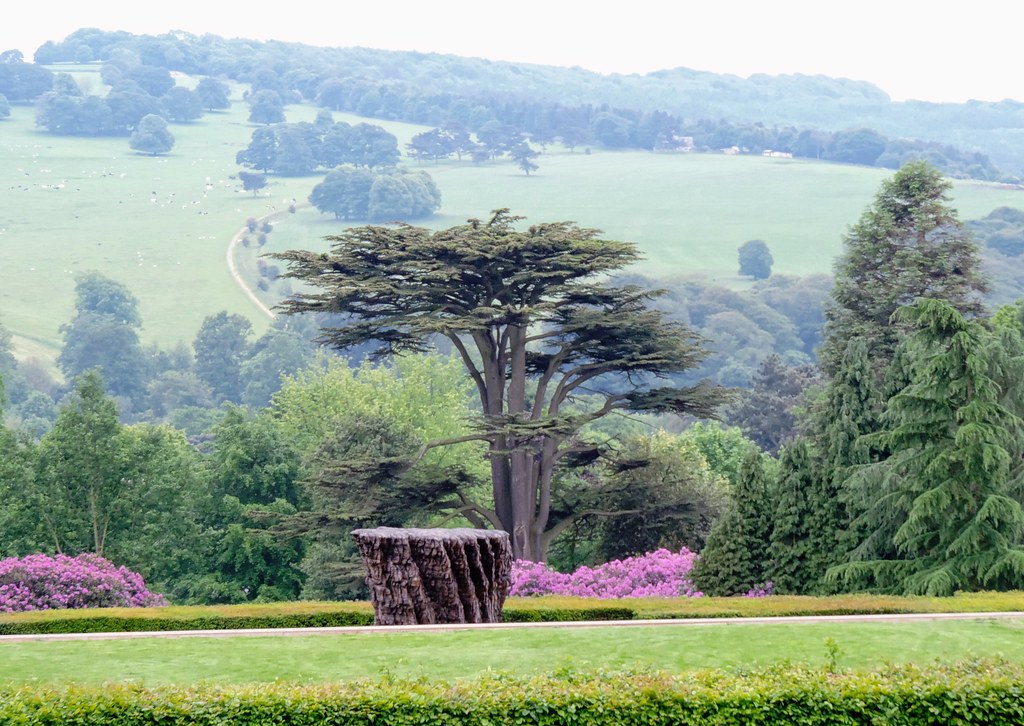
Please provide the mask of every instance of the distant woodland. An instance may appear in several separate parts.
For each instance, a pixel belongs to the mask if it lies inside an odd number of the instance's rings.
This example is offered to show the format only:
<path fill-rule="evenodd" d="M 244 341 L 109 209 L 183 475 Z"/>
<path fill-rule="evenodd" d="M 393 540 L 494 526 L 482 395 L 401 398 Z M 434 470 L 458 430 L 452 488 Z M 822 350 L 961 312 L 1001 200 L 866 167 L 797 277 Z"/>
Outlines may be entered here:
<path fill-rule="evenodd" d="M 103 63 L 105 79 L 122 98 L 121 106 L 146 105 L 140 93 L 157 96 L 164 92 L 161 70 L 251 83 L 252 92 L 273 91 L 284 101 L 313 101 L 328 109 L 440 127 L 460 128 L 483 136 L 521 132 L 540 145 L 557 139 L 571 147 L 593 145 L 666 151 L 735 149 L 739 153 L 781 152 L 798 156 L 896 169 L 909 159 L 922 158 L 952 177 L 1013 181 L 1024 173 L 1024 152 L 1017 151 L 1016 136 L 1024 125 L 1024 104 L 1017 102 L 950 104 L 893 101 L 872 84 L 817 76 L 753 76 L 747 79 L 680 68 L 643 75 L 604 76 L 583 70 L 507 63 L 442 55 L 353 48 L 322 48 L 274 41 L 262 42 L 174 32 L 157 37 L 82 28 L 59 42 L 49 41 L 36 51 L 33 65 L 7 53 L 0 70 L 0 93 L 13 102 L 29 100 L 51 91 L 52 83 L 40 65 L 67 63 Z M 56 133 L 96 133 L 57 127 Z M 106 132 L 128 133 L 121 123 Z"/>

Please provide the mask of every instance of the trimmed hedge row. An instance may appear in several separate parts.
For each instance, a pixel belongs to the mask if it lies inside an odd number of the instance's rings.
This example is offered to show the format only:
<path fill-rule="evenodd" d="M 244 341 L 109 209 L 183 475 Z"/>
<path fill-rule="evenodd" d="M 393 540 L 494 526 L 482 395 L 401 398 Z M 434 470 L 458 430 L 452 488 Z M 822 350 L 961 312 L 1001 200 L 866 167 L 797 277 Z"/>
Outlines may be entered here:
<path fill-rule="evenodd" d="M 947 612 L 1024 611 L 1024 593 L 1018 592 L 957 594 L 951 598 L 916 598 L 870 595 L 845 595 L 825 597 L 793 596 L 774 596 L 766 598 L 655 598 L 608 600 L 562 597 L 509 598 L 502 614 L 505 622 L 537 622 L 684 618 L 804 615 L 881 614 Z M 302 602 L 217 606 L 59 610 L 0 614 L 0 635 L 98 632 L 361 626 L 373 624 L 373 612 L 369 602 Z"/>
<path fill-rule="evenodd" d="M 12 619 L 0 620 L 0 635 L 70 634 L 77 633 L 212 630 L 303 628 L 357 626 L 373 626 L 374 617 L 372 611 L 360 611 L 351 609 L 291 613 L 287 612 L 259 614 L 226 612 L 215 614 L 200 613 L 192 617 L 177 615 L 182 611 L 177 608 L 174 615 L 162 616 L 160 609 L 148 609 L 143 612 L 129 612 L 119 611 L 115 614 L 103 609 L 75 611 L 76 617 L 67 617 L 64 611 L 52 611 L 49 617 L 37 611 L 32 619 Z M 633 609 L 621 607 L 579 607 L 575 608 L 532 608 L 522 609 L 508 608 L 503 611 L 503 622 L 557 622 L 624 620 L 636 619 Z"/>
<path fill-rule="evenodd" d="M 91 617 L 64 618 L 57 615 L 49 619 L 36 619 L 29 621 L 0 621 L 0 635 L 58 634 L 115 632 L 212 630 L 302 628 L 352 626 L 373 625 L 373 614 L 347 611 L 302 614 L 215 616 L 204 615 L 195 617 L 160 617 L 157 611 L 149 611 L 156 614 L 144 616 L 120 616 L 108 615 L 99 610 Z"/>
<path fill-rule="evenodd" d="M 502 622 L 569 622 L 592 621 L 627 620 L 637 619 L 637 614 L 632 608 L 616 606 L 605 606 L 601 607 L 578 607 L 558 608 L 554 607 L 536 608 L 504 608 L 502 612 Z"/>
<path fill-rule="evenodd" d="M 978 661 L 950 666 L 888 668 L 884 670 L 835 673 L 804 668 L 779 668 L 744 674 L 705 672 L 682 676 L 652 673 L 572 672 L 526 679 L 492 674 L 479 679 L 453 683 L 381 680 L 346 684 L 170 687 L 146 688 L 135 685 L 95 687 L 28 687 L 0 690 L 0 723 L 33 726 L 44 724 L 109 724 L 115 726 L 190 724 L 382 724 L 555 724 L 620 725 L 657 723 L 738 725 L 765 724 L 904 724 L 1021 724 L 1024 720 L 1024 666 L 1014 663 Z"/>

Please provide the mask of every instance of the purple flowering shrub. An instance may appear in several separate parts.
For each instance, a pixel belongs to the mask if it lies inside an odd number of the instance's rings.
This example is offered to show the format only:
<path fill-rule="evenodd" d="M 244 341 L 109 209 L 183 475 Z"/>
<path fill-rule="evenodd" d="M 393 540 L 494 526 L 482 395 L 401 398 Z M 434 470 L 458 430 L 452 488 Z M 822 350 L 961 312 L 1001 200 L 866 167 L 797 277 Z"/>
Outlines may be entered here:
<path fill-rule="evenodd" d="M 168 604 L 163 596 L 148 591 L 140 575 L 124 567 L 118 567 L 107 560 L 94 554 L 84 554 L 76 556 L 35 554 L 20 558 L 12 557 L 0 561 L 0 612 L 20 612 L 24 611 L 73 608 L 162 606 Z"/>
<path fill-rule="evenodd" d="M 754 598 L 758 598 L 771 596 L 773 593 L 773 582 L 768 581 L 763 583 L 760 583 L 743 595 L 743 597 Z"/>
<path fill-rule="evenodd" d="M 641 555 L 612 561 L 596 567 L 581 567 L 571 574 L 559 573 L 541 562 L 516 561 L 513 566 L 510 596 L 553 595 L 600 598 L 667 597 L 699 597 L 703 594 L 695 589 L 688 576 L 698 556 L 684 547 L 678 553 L 663 549 Z"/>

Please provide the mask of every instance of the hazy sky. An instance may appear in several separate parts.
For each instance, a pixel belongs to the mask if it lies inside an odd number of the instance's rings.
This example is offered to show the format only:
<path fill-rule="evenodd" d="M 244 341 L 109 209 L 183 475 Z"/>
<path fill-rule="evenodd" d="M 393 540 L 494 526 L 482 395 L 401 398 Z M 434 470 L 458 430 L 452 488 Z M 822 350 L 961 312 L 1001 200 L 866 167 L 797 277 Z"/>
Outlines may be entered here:
<path fill-rule="evenodd" d="M 871 81 L 897 100 L 912 98 L 941 101 L 1024 99 L 1024 75 L 1020 58 L 1021 32 L 1014 3 L 1001 0 L 954 2 L 947 0 L 857 0 L 844 2 L 783 0 L 697 2 L 680 0 L 520 0 L 511 2 L 452 0 L 366 0 L 323 2 L 292 0 L 285 2 L 218 0 L 124 1 L 38 0 L 18 3 L 14 21 L 0 25 L 0 50 L 19 48 L 28 59 L 45 40 L 59 40 L 82 26 L 155 35 L 175 30 L 257 39 L 275 39 L 331 46 L 355 46 L 443 53 L 555 65 L 578 66 L 604 73 L 640 73 L 679 66 L 738 75 L 794 73 L 817 74 Z"/>

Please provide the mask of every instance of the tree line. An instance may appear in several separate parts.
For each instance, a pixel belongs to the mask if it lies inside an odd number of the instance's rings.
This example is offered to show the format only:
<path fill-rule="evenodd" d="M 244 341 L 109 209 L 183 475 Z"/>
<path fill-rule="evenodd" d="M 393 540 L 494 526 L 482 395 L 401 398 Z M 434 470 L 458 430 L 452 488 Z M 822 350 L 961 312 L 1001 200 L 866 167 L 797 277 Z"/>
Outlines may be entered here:
<path fill-rule="evenodd" d="M 353 48 L 320 48 L 293 43 L 263 42 L 175 32 L 154 36 L 82 28 L 58 42 L 47 42 L 35 52 L 37 63 L 103 61 L 120 52 L 146 63 L 194 75 L 234 78 L 244 83 L 277 83 L 312 100 L 323 82 L 333 78 L 364 86 L 364 107 L 372 116 L 376 107 L 435 127 L 445 124 L 442 118 L 427 119 L 434 99 L 452 98 L 474 110 L 478 98 L 492 98 L 497 103 L 518 104 L 525 100 L 553 106 L 558 104 L 668 112 L 694 123 L 702 119 L 727 119 L 734 123 L 831 131 L 869 127 L 891 139 L 918 139 L 986 151 L 999 166 L 1018 176 L 1024 166 L 1015 136 L 1024 123 L 1024 102 L 1008 100 L 998 102 L 934 103 L 911 100 L 896 103 L 877 87 L 862 81 L 796 74 L 776 76 L 757 74 L 744 78 L 685 68 L 668 69 L 643 75 L 603 75 L 576 68 L 524 65 L 436 54 Z M 421 98 L 405 104 L 406 93 L 394 99 L 379 81 L 383 78 L 423 91 Z"/>
<path fill-rule="evenodd" d="M 948 185 L 932 167 L 912 163 L 884 183 L 875 200 L 847 235 L 826 314 L 825 336 L 820 352 L 822 382 L 808 395 L 789 440 L 783 444 L 774 479 L 765 476 L 757 459 L 745 463 L 743 494 L 716 525 L 695 576 L 712 593 L 732 594 L 748 583 L 771 581 L 778 592 L 823 593 L 861 589 L 908 594 L 949 595 L 957 591 L 1019 588 L 1024 578 L 1024 517 L 1019 483 L 1022 446 L 1019 389 L 1024 346 L 1019 308 L 1004 308 L 991 317 L 981 302 L 985 287 L 978 251 L 947 202 Z M 766 518 L 761 503 L 769 501 L 774 517 Z"/>
<path fill-rule="evenodd" d="M 806 157 L 895 168 L 911 158 L 924 158 L 950 175 L 992 180 L 1008 178 L 980 151 L 956 149 L 952 141 L 917 135 L 898 123 L 896 133 L 884 134 L 878 129 L 892 121 L 884 94 L 866 84 L 838 81 L 757 78 L 723 95 L 719 89 L 736 83 L 693 72 L 683 85 L 672 80 L 685 69 L 625 79 L 615 85 L 566 69 L 524 69 L 504 63 L 477 68 L 473 59 L 437 57 L 432 65 L 421 57 L 379 51 L 312 48 L 295 44 L 239 42 L 208 36 L 198 38 L 181 33 L 152 37 L 85 29 L 77 31 L 60 43 L 49 42 L 36 51 L 37 63 L 99 61 L 120 71 L 159 68 L 210 77 L 224 77 L 250 84 L 256 99 L 275 93 L 283 103 L 305 99 L 328 109 L 440 127 L 454 126 L 478 133 L 487 123 L 511 126 L 543 146 L 557 138 L 570 147 L 599 144 L 606 147 L 657 150 L 734 148 L 756 154 L 769 149 Z M 806 103 L 801 123 L 793 123 L 793 108 L 773 119 L 751 109 L 767 109 L 781 98 L 791 107 Z M 274 101 L 256 103 L 254 121 L 283 120 Z M 822 98 L 834 98 L 843 112 L 822 122 Z M 430 73 L 443 58 L 448 73 Z M 785 93 L 770 93 L 770 83 L 785 87 Z M 529 158 L 516 161 L 529 173 Z M 677 100 L 683 87 L 694 93 Z M 0 73 L 0 94 L 5 93 Z M 576 104 L 565 101 L 585 97 Z"/>

